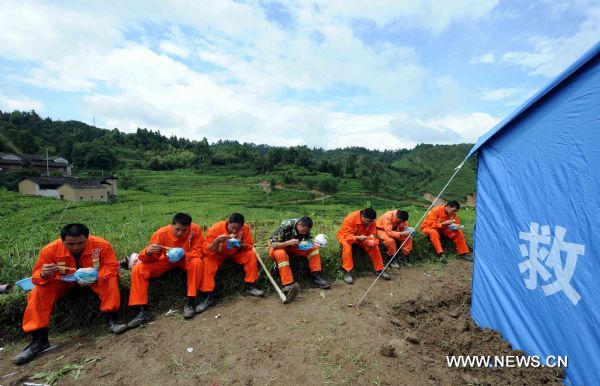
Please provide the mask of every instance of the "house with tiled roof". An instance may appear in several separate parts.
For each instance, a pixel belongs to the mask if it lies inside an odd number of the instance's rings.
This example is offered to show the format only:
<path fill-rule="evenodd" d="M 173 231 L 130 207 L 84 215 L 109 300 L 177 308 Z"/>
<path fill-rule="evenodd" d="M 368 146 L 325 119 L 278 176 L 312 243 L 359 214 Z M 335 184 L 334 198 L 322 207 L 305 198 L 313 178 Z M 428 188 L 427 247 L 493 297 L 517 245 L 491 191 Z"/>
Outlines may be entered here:
<path fill-rule="evenodd" d="M 19 193 L 24 194 L 41 196 L 73 201 L 102 201 L 106 202 L 111 198 L 117 196 L 117 186 L 116 177 L 112 176 L 98 179 L 81 179 L 74 177 L 33 177 L 22 180 L 19 184 Z"/>
<path fill-rule="evenodd" d="M 0 171 L 9 172 L 19 171 L 28 167 L 36 170 L 41 173 L 57 172 L 65 176 L 71 175 L 71 167 L 68 160 L 61 157 L 54 156 L 48 157 L 36 155 L 19 155 L 14 153 L 0 152 Z"/>

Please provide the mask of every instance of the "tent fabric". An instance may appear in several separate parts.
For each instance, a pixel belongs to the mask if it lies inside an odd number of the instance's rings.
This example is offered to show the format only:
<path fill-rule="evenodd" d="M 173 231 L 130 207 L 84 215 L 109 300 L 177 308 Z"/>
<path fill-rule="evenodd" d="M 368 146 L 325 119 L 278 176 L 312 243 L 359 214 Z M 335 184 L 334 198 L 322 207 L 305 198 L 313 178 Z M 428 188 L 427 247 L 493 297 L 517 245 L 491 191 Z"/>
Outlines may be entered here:
<path fill-rule="evenodd" d="M 476 224 L 474 235 L 474 257 L 472 317 L 480 326 L 498 330 L 514 347 L 532 355 L 539 355 L 544 362 L 549 356 L 568 356 L 566 384 L 579 385 L 600 385 L 600 43 L 594 48 L 549 87 L 540 92 L 536 101 L 529 101 L 506 121 L 481 137 L 470 154 L 479 149 L 477 185 Z"/>

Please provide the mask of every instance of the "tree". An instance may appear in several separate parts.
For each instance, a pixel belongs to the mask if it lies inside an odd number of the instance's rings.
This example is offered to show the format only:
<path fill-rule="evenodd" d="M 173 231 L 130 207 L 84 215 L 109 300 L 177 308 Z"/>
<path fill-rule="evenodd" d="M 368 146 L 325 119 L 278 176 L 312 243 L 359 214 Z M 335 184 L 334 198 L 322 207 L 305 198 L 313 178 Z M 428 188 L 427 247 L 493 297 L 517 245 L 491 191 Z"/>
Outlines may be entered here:
<path fill-rule="evenodd" d="M 331 177 L 326 177 L 320 181 L 318 186 L 319 190 L 320 190 L 326 193 L 336 193 L 338 190 L 339 180 L 335 178 Z"/>
<path fill-rule="evenodd" d="M 212 159 L 212 152 L 209 144 L 205 136 L 202 140 L 196 143 L 193 150 L 197 157 L 197 166 L 210 163 Z"/>
<path fill-rule="evenodd" d="M 356 166 L 357 158 L 356 154 L 352 153 L 347 156 L 346 161 L 346 174 L 350 175 L 352 178 L 356 178 Z"/>

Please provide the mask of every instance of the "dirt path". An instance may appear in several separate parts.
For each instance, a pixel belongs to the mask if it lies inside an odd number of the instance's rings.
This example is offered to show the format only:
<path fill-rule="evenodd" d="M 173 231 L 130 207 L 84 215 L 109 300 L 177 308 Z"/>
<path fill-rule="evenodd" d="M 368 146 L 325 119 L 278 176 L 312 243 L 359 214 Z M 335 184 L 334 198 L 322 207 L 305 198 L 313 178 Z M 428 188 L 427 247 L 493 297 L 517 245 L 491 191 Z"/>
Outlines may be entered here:
<path fill-rule="evenodd" d="M 0 355 L 0 384 L 17 385 L 38 373 L 76 368 L 58 380 L 58 384 L 123 385 L 192 384 L 215 385 L 309 385 L 332 384 L 377 385 L 560 384 L 561 372 L 551 369 L 488 368 L 462 369 L 448 368 L 445 355 L 517 355 L 495 332 L 478 330 L 469 317 L 471 263 L 453 260 L 447 267 L 427 269 L 423 268 L 395 270 L 393 281 L 379 282 L 360 309 L 348 307 L 348 303 L 355 303 L 371 283 L 373 276 L 361 276 L 352 286 L 337 282 L 331 290 L 305 289 L 293 303 L 283 306 L 274 295 L 262 299 L 234 296 L 223 300 L 208 311 L 189 321 L 182 320 L 179 313 L 171 316 L 157 316 L 153 323 L 116 337 L 95 330 L 51 337 L 52 343 L 61 343 L 61 348 L 45 354 L 33 362 L 20 367 L 13 366 L 9 360 L 24 342 L 6 348 Z"/>

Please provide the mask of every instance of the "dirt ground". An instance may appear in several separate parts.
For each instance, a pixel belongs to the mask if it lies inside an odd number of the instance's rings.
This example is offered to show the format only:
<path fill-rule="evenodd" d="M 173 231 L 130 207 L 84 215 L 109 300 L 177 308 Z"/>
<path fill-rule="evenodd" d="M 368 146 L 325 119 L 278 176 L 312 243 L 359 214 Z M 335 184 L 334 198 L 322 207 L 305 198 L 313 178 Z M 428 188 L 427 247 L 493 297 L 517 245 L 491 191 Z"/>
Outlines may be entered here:
<path fill-rule="evenodd" d="M 446 355 L 519 355 L 496 332 L 478 329 L 469 317 L 472 263 L 452 260 L 447 266 L 430 268 L 407 268 L 392 271 L 393 281 L 379 281 L 360 308 L 347 306 L 356 303 L 372 282 L 374 276 L 361 276 L 352 286 L 337 281 L 329 291 L 306 287 L 293 303 L 284 306 L 274 294 L 262 299 L 234 296 L 223 299 L 209 310 L 190 321 L 184 321 L 179 312 L 164 316 L 166 310 L 154 310 L 155 319 L 152 323 L 118 336 L 92 329 L 51 336 L 51 343 L 60 344 L 59 348 L 46 353 L 31 363 L 18 367 L 11 364 L 10 359 L 26 342 L 11 344 L 0 353 L 0 385 L 17 385 L 26 381 L 41 383 L 57 380 L 57 384 L 122 385 L 194 384 L 211 385 L 294 385 L 344 384 L 367 385 L 518 385 L 561 384 L 562 370 L 543 368 L 448 368 Z"/>

